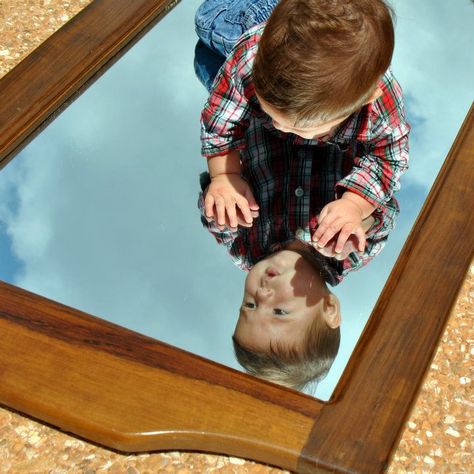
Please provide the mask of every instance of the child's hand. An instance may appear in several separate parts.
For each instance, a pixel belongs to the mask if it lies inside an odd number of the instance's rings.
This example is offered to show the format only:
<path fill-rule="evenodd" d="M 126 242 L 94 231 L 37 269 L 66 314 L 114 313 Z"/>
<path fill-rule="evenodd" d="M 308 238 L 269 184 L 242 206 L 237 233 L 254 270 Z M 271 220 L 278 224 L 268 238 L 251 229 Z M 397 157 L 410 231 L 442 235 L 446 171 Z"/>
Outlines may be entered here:
<path fill-rule="evenodd" d="M 252 226 L 253 217 L 256 217 L 259 207 L 254 198 L 252 192 L 248 183 L 237 174 L 221 174 L 212 178 L 210 184 L 207 189 L 204 201 L 206 218 L 215 220 L 219 226 L 226 226 L 236 230 L 238 225 Z"/>
<path fill-rule="evenodd" d="M 324 247 L 319 247 L 315 242 L 313 245 L 316 250 L 324 256 L 334 258 L 338 260 L 343 260 L 347 258 L 352 252 L 357 252 L 358 248 L 358 239 L 356 235 L 350 235 L 344 245 L 341 252 L 336 253 L 335 249 L 337 241 L 337 237 L 333 237 Z"/>
<path fill-rule="evenodd" d="M 243 227 L 248 228 L 252 227 L 253 224 L 245 222 L 245 221 L 242 214 L 238 208 L 237 213 L 237 219 L 238 227 Z M 232 231 L 237 231 L 237 228 L 232 228 L 229 223 L 227 215 L 226 216 L 226 221 L 225 225 L 221 225 L 215 224 L 216 228 L 220 230 L 220 231 L 224 231 L 225 229 L 229 229 Z M 205 218 L 209 223 L 214 222 L 214 218 L 205 216 Z M 254 218 L 258 217 L 258 211 L 251 211 L 252 213 L 252 217 Z M 216 214 L 215 209 L 215 205 L 214 208 L 214 214 Z"/>
<path fill-rule="evenodd" d="M 355 203 L 349 199 L 341 198 L 326 205 L 322 210 L 319 216 L 318 227 L 312 237 L 313 241 L 317 243 L 318 247 L 323 248 L 327 245 L 330 240 L 339 233 L 334 249 L 337 254 L 342 252 L 345 244 L 350 236 L 354 234 L 357 238 L 358 242 L 358 250 L 362 252 L 365 248 L 366 240 L 365 232 L 362 226 L 363 213 L 361 208 Z"/>

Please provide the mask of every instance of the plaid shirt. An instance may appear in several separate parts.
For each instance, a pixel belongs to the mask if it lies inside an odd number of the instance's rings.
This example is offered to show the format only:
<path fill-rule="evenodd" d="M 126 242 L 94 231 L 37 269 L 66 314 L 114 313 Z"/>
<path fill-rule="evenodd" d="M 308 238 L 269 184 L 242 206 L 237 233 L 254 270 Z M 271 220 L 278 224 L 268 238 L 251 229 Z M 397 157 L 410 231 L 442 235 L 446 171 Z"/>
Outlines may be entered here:
<path fill-rule="evenodd" d="M 322 258 L 331 270 L 325 279 L 332 284 L 337 284 L 348 272 L 364 265 L 381 250 L 393 225 L 399 207 L 392 194 L 399 189 L 399 176 L 407 169 L 409 125 L 405 121 L 401 88 L 388 70 L 379 84 L 384 95 L 348 118 L 328 140 L 307 140 L 290 133 L 283 133 L 273 127 L 271 118 L 260 108 L 251 78 L 251 71 L 259 40 L 264 28 L 264 23 L 253 28 L 243 35 L 215 79 L 211 93 L 202 113 L 202 154 L 207 157 L 222 155 L 232 150 L 241 150 L 241 174 L 249 183 L 260 208 L 260 214 L 250 229 L 239 228 L 237 232 L 221 232 L 212 224 L 202 221 L 214 235 L 217 241 L 227 247 L 235 263 L 247 271 L 259 260 L 294 238 L 308 242 L 317 226 L 317 216 L 323 207 L 349 190 L 361 196 L 376 207 L 373 215 L 376 221 L 369 233 L 366 249 L 362 256 L 353 253 L 341 263 L 334 259 Z M 321 259 L 320 253 L 314 251 L 315 258 Z"/>

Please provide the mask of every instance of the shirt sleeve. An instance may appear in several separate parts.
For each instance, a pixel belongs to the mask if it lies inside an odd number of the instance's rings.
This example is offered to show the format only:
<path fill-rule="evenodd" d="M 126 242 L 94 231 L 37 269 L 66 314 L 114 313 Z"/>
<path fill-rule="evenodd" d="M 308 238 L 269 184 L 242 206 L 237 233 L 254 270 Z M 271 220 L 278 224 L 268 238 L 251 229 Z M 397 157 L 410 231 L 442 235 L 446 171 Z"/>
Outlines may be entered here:
<path fill-rule="evenodd" d="M 220 70 L 214 82 L 208 99 L 201 114 L 201 154 L 207 158 L 225 154 L 233 150 L 240 150 L 245 148 L 245 132 L 249 125 L 250 111 L 250 106 L 245 93 L 244 83 L 249 81 L 249 77 L 251 73 L 252 53 L 247 51 L 245 42 L 239 42 Z"/>
<path fill-rule="evenodd" d="M 377 208 L 383 208 L 400 187 L 400 176 L 408 169 L 408 153 L 409 149 L 408 136 L 410 127 L 406 121 L 401 87 L 388 70 L 379 86 L 384 94 L 370 105 L 370 114 L 368 124 L 366 150 L 362 156 L 356 157 L 353 169 L 350 174 L 336 184 L 336 193 L 339 197 L 347 190 L 358 194 Z"/>

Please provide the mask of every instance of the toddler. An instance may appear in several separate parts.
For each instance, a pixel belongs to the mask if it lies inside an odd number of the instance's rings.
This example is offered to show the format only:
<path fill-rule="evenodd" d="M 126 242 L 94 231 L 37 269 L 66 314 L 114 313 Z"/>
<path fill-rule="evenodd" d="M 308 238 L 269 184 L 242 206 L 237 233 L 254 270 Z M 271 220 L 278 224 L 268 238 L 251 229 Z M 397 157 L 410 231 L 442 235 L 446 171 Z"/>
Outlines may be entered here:
<path fill-rule="evenodd" d="M 394 34 L 390 10 L 382 0 L 284 0 L 251 2 L 247 0 L 206 0 L 196 15 L 196 27 L 200 40 L 196 49 L 196 72 L 211 92 L 202 114 L 202 153 L 207 159 L 209 175 L 204 177 L 200 202 L 204 223 L 219 242 L 227 247 L 236 264 L 248 271 L 242 307 L 234 336 L 234 343 L 239 360 L 251 373 L 298 388 L 325 375 L 335 356 L 339 342 L 340 309 L 337 299 L 327 288 L 326 282 L 335 286 L 349 272 L 359 268 L 380 252 L 394 223 L 399 208 L 393 194 L 399 187 L 399 177 L 407 168 L 409 127 L 405 119 L 401 89 L 389 69 L 394 43 Z"/>

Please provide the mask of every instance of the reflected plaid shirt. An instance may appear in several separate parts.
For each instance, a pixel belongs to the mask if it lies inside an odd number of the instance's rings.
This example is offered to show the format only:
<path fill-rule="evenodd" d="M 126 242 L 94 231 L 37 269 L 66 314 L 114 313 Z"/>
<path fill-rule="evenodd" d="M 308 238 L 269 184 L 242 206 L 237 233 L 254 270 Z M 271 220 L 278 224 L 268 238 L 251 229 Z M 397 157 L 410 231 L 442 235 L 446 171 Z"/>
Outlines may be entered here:
<path fill-rule="evenodd" d="M 248 270 L 263 257 L 295 238 L 308 242 L 317 225 L 317 216 L 324 205 L 338 198 L 346 189 L 357 193 L 377 208 L 373 214 L 376 221 L 369 233 L 366 250 L 362 256 L 353 253 L 342 262 L 324 257 L 324 261 L 332 269 L 327 277 L 329 283 L 336 284 L 350 271 L 359 268 L 380 252 L 394 223 L 399 207 L 392 194 L 400 188 L 399 177 L 408 167 L 408 139 L 409 127 L 405 119 L 403 101 L 400 86 L 388 70 L 379 84 L 383 95 L 348 118 L 328 140 L 307 140 L 290 133 L 283 133 L 274 128 L 270 117 L 260 108 L 251 79 L 251 70 L 264 25 L 258 25 L 242 36 L 215 79 L 210 96 L 202 112 L 202 154 L 206 157 L 218 156 L 233 150 L 241 150 L 241 174 L 250 184 L 260 208 L 260 214 L 250 229 L 241 228 L 236 232 L 220 232 L 212 223 L 202 222 L 214 235 L 217 241 L 227 247 L 235 263 L 243 269 Z M 321 255 L 314 250 L 315 258 L 321 260 Z"/>

